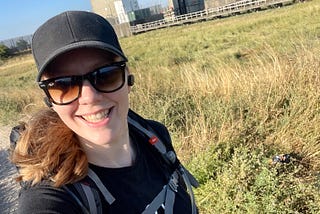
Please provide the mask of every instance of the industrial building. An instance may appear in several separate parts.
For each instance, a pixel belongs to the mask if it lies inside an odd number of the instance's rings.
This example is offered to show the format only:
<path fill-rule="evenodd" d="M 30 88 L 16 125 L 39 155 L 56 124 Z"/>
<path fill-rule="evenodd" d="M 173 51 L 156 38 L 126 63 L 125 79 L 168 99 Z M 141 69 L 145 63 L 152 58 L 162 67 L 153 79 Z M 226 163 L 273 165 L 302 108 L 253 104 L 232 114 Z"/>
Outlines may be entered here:
<path fill-rule="evenodd" d="M 124 23 L 129 22 L 129 20 L 127 14 L 132 11 L 139 10 L 138 0 L 91 0 L 92 11 L 104 17 L 113 25 L 115 25 Z"/>
<path fill-rule="evenodd" d="M 121 37 L 127 36 L 131 35 L 129 22 L 128 13 L 132 11 L 139 10 L 138 0 L 90 0 L 92 8 L 92 11 L 106 18 L 113 26 L 118 36 Z"/>
<path fill-rule="evenodd" d="M 189 13 L 191 13 L 203 10 L 205 9 L 205 1 L 203 0 L 169 0 L 169 4 L 175 15 L 181 15 Z"/>
<path fill-rule="evenodd" d="M 155 21 L 186 14 L 204 10 L 210 8 L 218 7 L 224 5 L 232 3 L 238 0 L 168 0 L 168 4 L 165 9 L 160 5 L 155 5 L 151 7 L 145 8 L 139 8 L 138 0 L 91 0 L 92 9 L 95 13 L 99 14 L 107 19 L 114 27 L 119 37 L 131 35 L 130 26 L 134 26 L 145 23 Z"/>

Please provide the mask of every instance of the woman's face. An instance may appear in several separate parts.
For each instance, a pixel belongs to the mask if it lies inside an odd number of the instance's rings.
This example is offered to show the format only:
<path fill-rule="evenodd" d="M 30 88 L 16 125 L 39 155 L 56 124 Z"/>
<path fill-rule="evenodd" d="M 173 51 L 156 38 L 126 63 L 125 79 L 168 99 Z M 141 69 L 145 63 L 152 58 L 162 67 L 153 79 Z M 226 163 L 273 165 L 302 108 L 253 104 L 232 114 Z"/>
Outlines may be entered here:
<path fill-rule="evenodd" d="M 106 145 L 114 143 L 121 140 L 124 136 L 128 134 L 127 120 L 127 116 L 129 105 L 128 95 L 130 88 L 127 84 L 127 76 L 126 81 L 123 87 L 114 92 L 108 93 L 99 92 L 94 89 L 88 80 L 84 80 L 80 96 L 78 99 L 71 103 L 66 105 L 59 105 L 53 104 L 53 109 L 67 126 L 76 133 L 81 143 L 84 143 L 90 145 Z M 56 78 L 57 77 L 75 75 L 83 75 L 103 66 L 115 62 L 120 61 L 120 59 L 97 49 L 86 49 L 84 48 L 71 51 L 63 54 L 56 58 L 48 67 L 44 75 L 44 79 Z"/>

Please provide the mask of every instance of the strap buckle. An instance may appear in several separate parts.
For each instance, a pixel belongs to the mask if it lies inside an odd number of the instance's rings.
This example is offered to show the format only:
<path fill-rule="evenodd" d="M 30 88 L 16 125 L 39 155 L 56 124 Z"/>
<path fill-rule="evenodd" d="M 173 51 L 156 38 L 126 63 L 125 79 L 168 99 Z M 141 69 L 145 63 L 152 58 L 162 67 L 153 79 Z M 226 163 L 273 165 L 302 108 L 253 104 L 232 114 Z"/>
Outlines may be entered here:
<path fill-rule="evenodd" d="M 175 192 L 179 191 L 178 190 L 179 183 L 178 178 L 178 173 L 176 172 L 174 172 L 171 176 L 170 180 L 168 184 L 171 189 Z"/>

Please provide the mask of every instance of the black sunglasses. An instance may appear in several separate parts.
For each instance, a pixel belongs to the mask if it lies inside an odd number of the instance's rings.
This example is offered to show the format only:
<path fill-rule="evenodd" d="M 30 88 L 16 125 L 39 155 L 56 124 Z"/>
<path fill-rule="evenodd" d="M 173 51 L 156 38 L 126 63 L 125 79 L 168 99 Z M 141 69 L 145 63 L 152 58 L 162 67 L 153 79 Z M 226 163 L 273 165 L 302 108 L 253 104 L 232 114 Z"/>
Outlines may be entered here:
<path fill-rule="evenodd" d="M 84 75 L 66 76 L 59 77 L 45 80 L 38 83 L 40 88 L 45 92 L 50 102 L 59 105 L 66 105 L 78 99 L 81 93 L 82 86 L 84 80 L 88 80 L 95 90 L 105 93 L 109 93 L 114 92 L 122 88 L 125 82 L 125 69 L 126 65 L 125 62 L 118 62 L 110 65 L 106 65 Z"/>

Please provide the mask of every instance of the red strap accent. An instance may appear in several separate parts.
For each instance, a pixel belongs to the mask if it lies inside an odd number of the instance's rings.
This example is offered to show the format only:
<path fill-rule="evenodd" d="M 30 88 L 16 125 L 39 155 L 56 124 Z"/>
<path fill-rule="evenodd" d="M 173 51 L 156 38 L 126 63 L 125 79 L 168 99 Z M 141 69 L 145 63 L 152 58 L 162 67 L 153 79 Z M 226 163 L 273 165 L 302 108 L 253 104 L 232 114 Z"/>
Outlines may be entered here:
<path fill-rule="evenodd" d="M 156 143 L 157 143 L 158 139 L 156 136 L 152 136 L 149 140 L 149 143 L 153 145 Z"/>
<path fill-rule="evenodd" d="M 81 183 L 87 186 L 90 186 L 90 183 L 86 181 L 82 181 Z"/>

